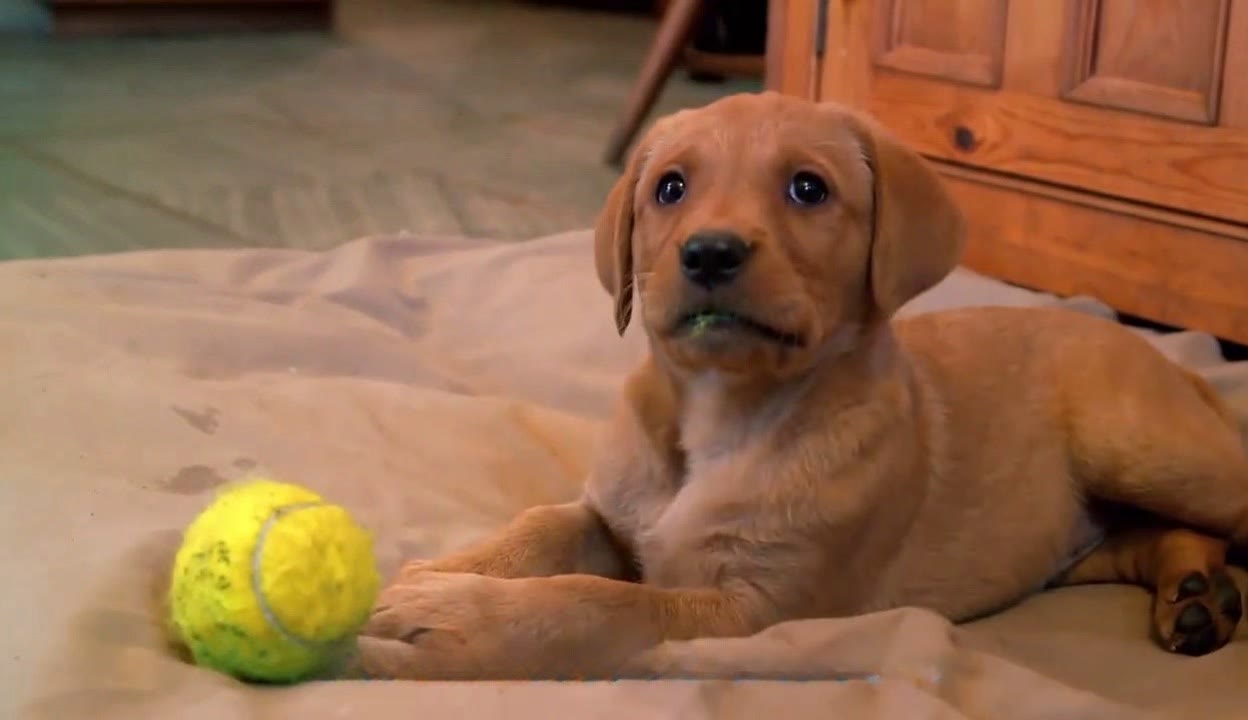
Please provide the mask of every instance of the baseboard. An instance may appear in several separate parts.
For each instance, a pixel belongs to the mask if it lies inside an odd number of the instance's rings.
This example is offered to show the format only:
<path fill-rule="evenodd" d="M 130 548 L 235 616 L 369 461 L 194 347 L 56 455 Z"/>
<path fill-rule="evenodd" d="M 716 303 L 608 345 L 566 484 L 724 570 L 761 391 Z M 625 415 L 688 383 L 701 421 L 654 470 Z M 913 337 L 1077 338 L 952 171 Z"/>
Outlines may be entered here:
<path fill-rule="evenodd" d="M 333 0 L 261 0 L 254 2 L 243 0 L 146 0 L 128 2 L 124 0 L 52 0 L 48 4 L 52 17 L 52 31 L 54 35 L 64 37 L 148 34 L 183 34 L 213 32 L 242 32 L 308 30 L 330 30 L 333 26 Z"/>

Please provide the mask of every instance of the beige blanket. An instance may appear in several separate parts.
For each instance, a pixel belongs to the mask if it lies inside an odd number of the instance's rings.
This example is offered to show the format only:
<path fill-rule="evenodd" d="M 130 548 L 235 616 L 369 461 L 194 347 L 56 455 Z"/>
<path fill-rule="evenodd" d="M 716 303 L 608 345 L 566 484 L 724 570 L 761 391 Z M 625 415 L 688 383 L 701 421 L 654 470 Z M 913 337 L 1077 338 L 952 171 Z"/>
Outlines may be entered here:
<path fill-rule="evenodd" d="M 572 498 L 587 468 L 597 432 L 623 375 L 643 351 L 638 333 L 616 338 L 608 299 L 595 284 L 588 235 L 574 233 L 518 244 L 407 237 L 363 239 L 326 254 L 276 250 L 180 251 L 0 264 L 0 519 L 5 640 L 0 657 L 0 717 L 67 718 L 509 717 L 834 718 L 1137 718 L 1145 707 L 1175 717 L 1248 717 L 1248 641 L 1201 659 L 1167 656 L 1147 639 L 1148 596 L 1127 587 L 1076 588 L 1046 593 L 996 617 L 958 628 L 921 609 L 778 626 L 753 638 L 673 644 L 655 667 L 685 679 L 618 683 L 486 683 L 330 682 L 283 689 L 256 689 L 181 663 L 165 648 L 153 603 L 180 530 L 224 481 L 255 470 L 303 483 L 348 506 L 377 533 L 383 570 L 392 571 L 402 556 L 437 554 L 477 538 L 528 505 Z M 1053 300 L 961 272 L 906 309 L 910 312 L 958 304 L 1038 304 Z M 1248 415 L 1248 368 L 1223 363 L 1211 338 L 1190 334 L 1166 339 L 1165 351 L 1206 373 Z M 1106 309 L 1085 299 L 1074 303 L 1095 313 Z"/>

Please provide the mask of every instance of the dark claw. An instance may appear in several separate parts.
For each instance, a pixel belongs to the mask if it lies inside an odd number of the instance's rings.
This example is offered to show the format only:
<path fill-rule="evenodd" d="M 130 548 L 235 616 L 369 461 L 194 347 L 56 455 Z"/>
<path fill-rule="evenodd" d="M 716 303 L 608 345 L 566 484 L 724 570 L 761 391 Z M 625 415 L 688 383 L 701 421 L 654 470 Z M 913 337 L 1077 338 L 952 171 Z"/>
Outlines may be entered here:
<path fill-rule="evenodd" d="M 1178 594 L 1174 601 L 1179 601 L 1206 594 L 1209 590 L 1209 586 L 1208 581 L 1202 573 L 1195 571 L 1185 577 L 1181 582 L 1178 589 Z"/>

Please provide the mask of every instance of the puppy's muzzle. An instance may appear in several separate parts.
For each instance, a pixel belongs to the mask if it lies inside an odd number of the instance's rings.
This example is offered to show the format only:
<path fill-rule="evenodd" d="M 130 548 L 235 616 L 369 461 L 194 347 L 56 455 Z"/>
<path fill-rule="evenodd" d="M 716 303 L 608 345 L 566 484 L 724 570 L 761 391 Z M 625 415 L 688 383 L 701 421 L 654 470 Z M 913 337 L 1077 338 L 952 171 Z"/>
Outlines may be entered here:
<path fill-rule="evenodd" d="M 680 248 L 680 260 L 682 273 L 689 281 L 708 290 L 731 283 L 745 267 L 752 253 L 751 248 L 745 241 L 734 233 L 723 231 L 703 231 L 692 234 Z"/>

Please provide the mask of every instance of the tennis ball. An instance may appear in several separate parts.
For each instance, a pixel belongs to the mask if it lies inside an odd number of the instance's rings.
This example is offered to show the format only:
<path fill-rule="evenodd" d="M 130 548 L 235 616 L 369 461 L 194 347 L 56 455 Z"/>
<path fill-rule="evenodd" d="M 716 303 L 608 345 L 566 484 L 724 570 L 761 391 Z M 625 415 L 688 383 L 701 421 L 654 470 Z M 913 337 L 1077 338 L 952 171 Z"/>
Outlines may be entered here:
<path fill-rule="evenodd" d="M 354 521 L 346 510 L 301 487 L 257 477 L 223 491 L 188 527 L 175 559 L 169 595 L 171 629 L 190 652 L 196 664 L 254 682 L 287 683 L 309 679 L 327 672 L 350 650 L 378 595 L 380 582 L 370 534 Z"/>

